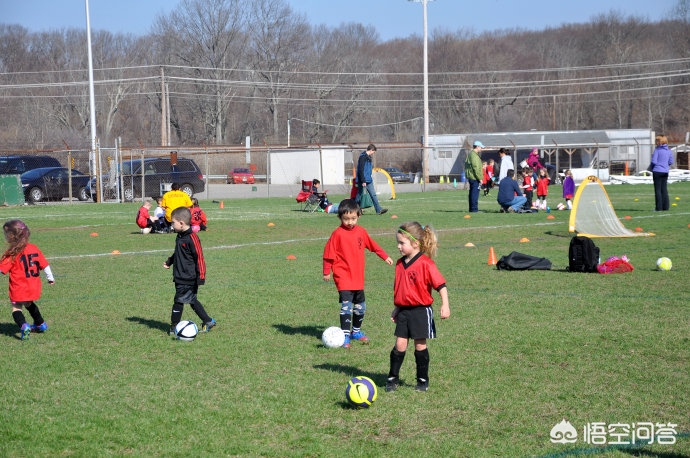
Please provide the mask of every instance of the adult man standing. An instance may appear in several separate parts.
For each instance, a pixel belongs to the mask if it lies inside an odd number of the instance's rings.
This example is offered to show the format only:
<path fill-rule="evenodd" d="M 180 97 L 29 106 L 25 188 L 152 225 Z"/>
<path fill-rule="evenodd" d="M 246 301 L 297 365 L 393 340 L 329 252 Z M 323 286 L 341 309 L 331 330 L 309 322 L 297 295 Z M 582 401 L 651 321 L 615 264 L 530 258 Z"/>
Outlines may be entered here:
<path fill-rule="evenodd" d="M 355 200 L 359 205 L 366 189 L 369 194 L 377 214 L 381 215 L 389 211 L 385 208 L 381 208 L 376 193 L 372 177 L 373 164 L 372 163 L 372 155 L 376 152 L 376 148 L 374 144 L 369 144 L 366 150 L 361 153 L 358 160 L 357 169 L 357 179 L 358 191 Z"/>
<path fill-rule="evenodd" d="M 473 144 L 473 149 L 469 152 L 465 161 L 465 174 L 469 184 L 469 212 L 478 212 L 478 201 L 480 184 L 483 177 L 482 164 L 481 159 L 479 155 L 484 146 L 480 141 L 475 141 Z"/>
<path fill-rule="evenodd" d="M 500 185 L 501 180 L 507 176 L 508 170 L 514 170 L 514 165 L 509 153 L 504 148 L 500 148 L 498 152 L 500 157 L 500 169 L 499 173 L 498 182 Z"/>
<path fill-rule="evenodd" d="M 171 214 L 175 209 L 183 206 L 189 208 L 192 206 L 192 201 L 188 194 L 180 190 L 180 186 L 179 183 L 172 183 L 171 190 L 164 194 L 161 201 L 161 205 L 165 210 L 165 218 L 168 223 L 172 223 Z"/>

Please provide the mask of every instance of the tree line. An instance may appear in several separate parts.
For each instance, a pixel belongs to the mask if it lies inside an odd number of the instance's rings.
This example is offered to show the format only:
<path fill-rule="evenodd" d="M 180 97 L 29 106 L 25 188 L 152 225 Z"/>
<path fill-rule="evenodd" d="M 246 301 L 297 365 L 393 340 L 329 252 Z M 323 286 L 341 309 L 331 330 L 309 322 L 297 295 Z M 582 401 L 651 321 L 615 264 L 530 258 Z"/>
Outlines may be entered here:
<path fill-rule="evenodd" d="M 239 145 L 250 135 L 252 144 L 281 145 L 419 141 L 423 131 L 423 39 L 419 36 L 383 41 L 370 28 L 355 22 L 332 28 L 311 25 L 283 0 L 182 0 L 172 12 L 158 17 L 146 35 L 116 34 L 101 30 L 92 32 L 97 131 L 101 146 L 112 146 L 119 137 L 124 145 Z M 650 128 L 681 140 L 690 128 L 689 96 L 690 72 L 690 0 L 680 0 L 665 21 L 653 22 L 615 12 L 593 17 L 589 23 L 564 25 L 535 31 L 517 29 L 480 33 L 464 30 L 431 32 L 428 39 L 429 115 L 431 134 L 504 131 Z M 31 32 L 19 25 L 0 24 L 0 148 L 7 150 L 86 148 L 90 146 L 88 68 L 85 30 L 74 29 Z"/>

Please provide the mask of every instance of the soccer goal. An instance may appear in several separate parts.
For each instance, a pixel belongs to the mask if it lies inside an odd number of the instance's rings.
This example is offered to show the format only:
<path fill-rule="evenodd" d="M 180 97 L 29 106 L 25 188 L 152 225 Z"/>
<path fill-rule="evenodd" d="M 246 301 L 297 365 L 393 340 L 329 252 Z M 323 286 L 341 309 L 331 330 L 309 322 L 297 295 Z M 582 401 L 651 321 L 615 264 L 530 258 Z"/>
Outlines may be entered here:
<path fill-rule="evenodd" d="M 592 238 L 597 237 L 626 237 L 653 236 L 653 233 L 632 231 L 624 227 L 620 220 L 617 216 L 606 191 L 600 180 L 594 176 L 589 176 L 580 183 L 575 194 L 569 221 L 569 232 L 575 232 L 579 235 Z"/>
<path fill-rule="evenodd" d="M 374 168 L 372 172 L 372 177 L 376 191 L 377 197 L 380 201 L 390 200 L 391 199 L 396 199 L 394 183 L 389 174 L 384 170 L 380 168 Z"/>

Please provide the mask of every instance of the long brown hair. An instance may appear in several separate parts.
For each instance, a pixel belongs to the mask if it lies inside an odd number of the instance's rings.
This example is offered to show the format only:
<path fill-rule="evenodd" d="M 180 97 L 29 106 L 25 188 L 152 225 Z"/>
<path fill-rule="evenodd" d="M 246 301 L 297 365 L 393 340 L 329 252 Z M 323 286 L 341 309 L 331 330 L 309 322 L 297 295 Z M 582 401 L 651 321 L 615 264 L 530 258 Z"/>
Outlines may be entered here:
<path fill-rule="evenodd" d="M 29 241 L 30 231 L 24 222 L 20 220 L 10 220 L 3 225 L 3 229 L 8 246 L 2 257 L 5 258 L 14 258 L 24 250 Z"/>

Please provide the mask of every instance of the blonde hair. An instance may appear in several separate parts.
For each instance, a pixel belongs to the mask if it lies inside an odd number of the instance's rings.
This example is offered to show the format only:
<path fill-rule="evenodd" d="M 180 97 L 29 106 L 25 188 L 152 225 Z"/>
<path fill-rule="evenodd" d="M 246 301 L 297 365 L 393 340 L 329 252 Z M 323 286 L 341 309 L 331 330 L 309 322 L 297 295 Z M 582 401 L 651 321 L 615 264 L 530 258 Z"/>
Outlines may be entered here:
<path fill-rule="evenodd" d="M 429 258 L 433 258 L 436 254 L 438 247 L 437 235 L 431 226 L 423 226 L 417 222 L 406 222 L 399 227 L 397 232 L 412 241 L 416 241 L 420 247 L 420 251 L 427 255 Z"/>
<path fill-rule="evenodd" d="M 668 140 L 666 136 L 664 135 L 657 135 L 655 138 L 655 142 L 657 146 L 662 145 L 668 144 Z"/>

